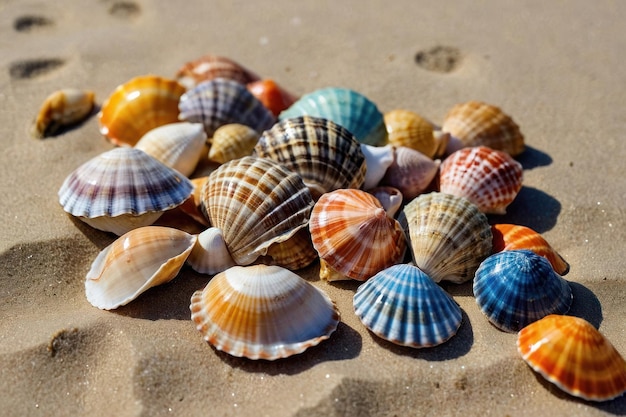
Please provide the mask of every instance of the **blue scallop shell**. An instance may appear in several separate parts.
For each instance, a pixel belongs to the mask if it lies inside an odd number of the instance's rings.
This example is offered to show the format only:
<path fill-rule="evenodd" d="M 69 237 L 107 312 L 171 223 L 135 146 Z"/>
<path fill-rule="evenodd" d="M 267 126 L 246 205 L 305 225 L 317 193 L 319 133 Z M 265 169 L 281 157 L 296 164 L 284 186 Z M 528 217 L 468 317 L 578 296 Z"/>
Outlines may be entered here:
<path fill-rule="evenodd" d="M 529 250 L 513 250 L 502 252 L 492 255 L 483 261 L 476 272 L 473 283 L 473 289 L 477 304 L 492 324 L 504 331 L 517 332 L 529 324 L 551 314 L 564 314 L 569 310 L 573 298 L 571 289 L 567 281 L 555 273 L 548 260 Z"/>
<path fill-rule="evenodd" d="M 359 287 L 353 298 L 355 312 L 365 326 L 379 337 L 399 345 L 418 348 L 435 346 L 443 343 L 455 335 L 462 322 L 461 309 L 451 297 L 419 268 L 406 264 L 399 264 L 388 268 L 375 275 Z"/>
<path fill-rule="evenodd" d="M 314 91 L 303 96 L 290 107 L 279 115 L 280 120 L 302 116 L 306 115 L 328 119 L 342 126 L 348 130 L 362 143 L 377 146 L 386 145 L 388 138 L 383 116 L 374 103 L 358 92 L 349 89 L 331 87 Z"/>
<path fill-rule="evenodd" d="M 236 123 L 248 126 L 260 133 L 269 128 L 277 121 L 269 110 L 241 84 L 232 80 L 221 78 L 217 78 L 199 84 L 182 95 L 179 102 L 179 119 L 185 121 L 203 123 L 207 136 L 212 137 L 216 129 L 225 124 Z"/>

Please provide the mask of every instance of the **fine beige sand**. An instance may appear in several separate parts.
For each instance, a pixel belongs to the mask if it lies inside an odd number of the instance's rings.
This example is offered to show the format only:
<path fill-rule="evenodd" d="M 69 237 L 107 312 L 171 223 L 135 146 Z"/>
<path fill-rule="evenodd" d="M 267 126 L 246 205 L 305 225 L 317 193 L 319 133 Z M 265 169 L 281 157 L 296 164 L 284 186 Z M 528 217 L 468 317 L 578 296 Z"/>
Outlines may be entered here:
<path fill-rule="evenodd" d="M 57 192 L 64 178 L 81 163 L 113 146 L 99 134 L 96 116 L 54 137 L 38 141 L 30 135 L 31 124 L 43 99 L 56 89 L 73 87 L 93 90 L 100 105 L 116 86 L 135 76 L 151 73 L 171 77 L 183 63 L 208 53 L 231 57 L 264 77 L 271 78 L 298 95 L 326 86 L 350 87 L 366 95 L 383 111 L 406 107 L 440 124 L 450 106 L 475 98 L 501 107 L 519 123 L 529 148 L 518 158 L 524 167 L 524 187 L 506 214 L 490 220 L 523 224 L 540 232 L 572 264 L 569 279 L 575 296 L 571 314 L 585 318 L 599 328 L 622 354 L 626 354 L 626 226 L 624 68 L 626 2 L 614 1 L 411 1 L 274 1 L 263 6 L 246 1 L 34 1 L 0 0 L 0 176 L 1 180 L 0 247 L 0 416 L 207 416 L 406 416 L 410 415 L 587 416 L 626 414 L 626 398 L 595 404 L 571 397 L 536 375 L 517 355 L 515 334 L 500 332 L 488 323 L 474 301 L 470 284 L 444 286 L 462 307 L 464 321 L 456 337 L 436 348 L 419 350 L 398 347 L 380 340 L 367 331 L 353 313 L 352 298 L 358 283 L 328 284 L 317 279 L 318 263 L 300 273 L 332 297 L 343 319 L 332 338 L 296 357 L 270 362 L 235 359 L 208 346 L 190 320 L 189 298 L 210 279 L 186 267 L 172 283 L 151 290 L 127 306 L 114 311 L 101 311 L 87 303 L 84 293 L 84 278 L 94 257 L 114 238 L 69 218 L 58 205 Z"/>

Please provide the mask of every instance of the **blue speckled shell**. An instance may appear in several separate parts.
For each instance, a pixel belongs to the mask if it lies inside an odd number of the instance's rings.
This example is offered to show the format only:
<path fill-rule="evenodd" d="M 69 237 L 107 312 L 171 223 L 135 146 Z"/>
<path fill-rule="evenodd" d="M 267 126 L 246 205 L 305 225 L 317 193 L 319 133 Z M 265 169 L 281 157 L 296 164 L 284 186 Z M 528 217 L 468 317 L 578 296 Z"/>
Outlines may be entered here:
<path fill-rule="evenodd" d="M 303 96 L 290 107 L 279 115 L 280 120 L 306 115 L 328 119 L 346 128 L 362 143 L 377 146 L 385 145 L 388 138 L 383 116 L 374 103 L 361 94 L 350 89 L 330 87 L 314 91 Z"/>
<path fill-rule="evenodd" d="M 353 299 L 355 312 L 367 328 L 380 337 L 396 344 L 418 348 L 435 346 L 443 343 L 455 335 L 462 322 L 461 309 L 450 296 L 421 270 L 408 264 L 399 264 L 388 268 L 375 275 L 359 287 Z"/>
<path fill-rule="evenodd" d="M 483 261 L 475 274 L 473 285 L 473 289 L 477 304 L 492 324 L 504 331 L 517 332 L 529 324 L 538 320 L 550 314 L 565 314 L 569 309 L 573 298 L 571 289 L 567 281 L 555 273 L 549 262 L 544 258 L 529 250 L 514 250 L 502 252 L 492 255 Z"/>

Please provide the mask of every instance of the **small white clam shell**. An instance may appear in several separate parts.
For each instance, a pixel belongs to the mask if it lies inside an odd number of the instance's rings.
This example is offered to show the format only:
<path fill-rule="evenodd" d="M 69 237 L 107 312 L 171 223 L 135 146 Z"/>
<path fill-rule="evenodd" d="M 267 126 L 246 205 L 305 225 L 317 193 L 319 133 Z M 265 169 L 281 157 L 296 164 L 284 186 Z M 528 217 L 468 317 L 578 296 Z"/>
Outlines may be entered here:
<path fill-rule="evenodd" d="M 392 145 L 380 146 L 374 146 L 365 144 L 361 144 L 361 149 L 365 158 L 367 170 L 366 169 L 365 179 L 362 188 L 366 190 L 377 186 L 385 175 L 386 172 L 389 167 L 394 161 L 394 149 Z"/>
<path fill-rule="evenodd" d="M 210 275 L 221 272 L 231 267 L 236 265 L 227 248 L 221 229 L 215 227 L 211 227 L 198 235 L 197 241 L 187 261 L 192 268 L 197 272 Z"/>

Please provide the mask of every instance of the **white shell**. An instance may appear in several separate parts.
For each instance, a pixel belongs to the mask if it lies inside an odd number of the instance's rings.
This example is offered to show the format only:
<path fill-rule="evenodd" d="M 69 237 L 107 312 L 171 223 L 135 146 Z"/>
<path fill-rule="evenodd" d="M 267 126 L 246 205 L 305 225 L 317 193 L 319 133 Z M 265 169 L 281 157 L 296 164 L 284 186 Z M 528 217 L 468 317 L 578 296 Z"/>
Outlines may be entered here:
<path fill-rule="evenodd" d="M 380 146 L 374 146 L 365 144 L 361 144 L 361 149 L 365 158 L 367 170 L 366 169 L 365 179 L 362 188 L 366 190 L 377 186 L 385 175 L 388 168 L 394 161 L 394 149 L 392 145 Z"/>
<path fill-rule="evenodd" d="M 216 227 L 210 227 L 198 235 L 197 241 L 187 261 L 192 268 L 197 272 L 210 275 L 221 272 L 231 267 L 236 265 L 227 248 L 224 239 L 222 231 Z"/>

